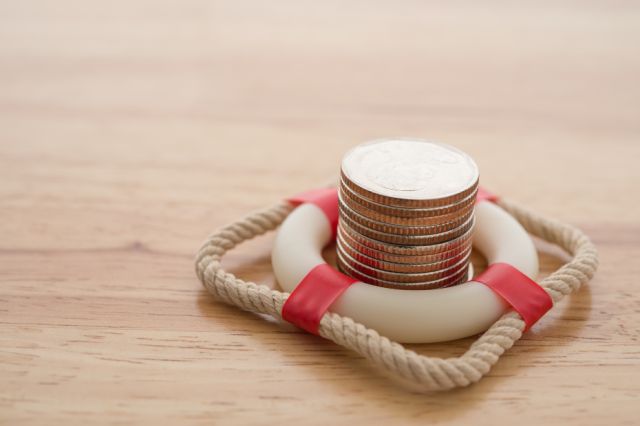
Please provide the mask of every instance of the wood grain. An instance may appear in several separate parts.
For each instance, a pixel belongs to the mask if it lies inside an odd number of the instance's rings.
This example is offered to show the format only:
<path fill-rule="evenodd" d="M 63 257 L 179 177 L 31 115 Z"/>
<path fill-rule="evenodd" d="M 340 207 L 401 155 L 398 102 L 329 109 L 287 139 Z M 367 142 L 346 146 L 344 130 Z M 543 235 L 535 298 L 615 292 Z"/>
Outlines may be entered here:
<path fill-rule="evenodd" d="M 636 2 L 392 2 L 110 1 L 28 1 L 0 2 L 0 423 L 7 424 L 327 424 L 559 424 L 566 425 L 637 424 L 640 393 L 640 295 L 638 291 L 640 244 L 640 143 L 640 4 Z M 519 342 L 481 383 L 461 391 L 431 395 L 411 394 L 374 372 L 362 359 L 330 343 L 217 303 L 203 291 L 193 272 L 193 254 L 209 231 L 289 194 L 322 184 L 336 175 L 340 157 L 351 146 L 367 139 L 399 135 L 431 138 L 451 143 L 470 153 L 480 165 L 485 187 L 585 229 L 601 251 L 601 269 L 591 284 L 561 304 Z M 270 235 L 233 251 L 225 265 L 242 277 L 274 286 L 269 264 Z M 414 346 L 419 352 L 449 357 L 461 353 L 472 338 L 445 344 Z M 562 264 L 562 252 L 542 246 L 545 274 Z"/>

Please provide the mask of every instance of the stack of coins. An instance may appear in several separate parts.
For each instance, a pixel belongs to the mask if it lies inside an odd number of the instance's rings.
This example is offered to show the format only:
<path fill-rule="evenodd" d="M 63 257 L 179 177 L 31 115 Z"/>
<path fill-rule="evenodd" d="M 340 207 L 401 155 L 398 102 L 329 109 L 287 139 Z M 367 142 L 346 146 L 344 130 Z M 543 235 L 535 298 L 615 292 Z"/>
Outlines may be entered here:
<path fill-rule="evenodd" d="M 476 164 L 467 154 L 451 146 L 419 140 L 397 139 L 393 140 L 378 140 L 357 146 L 346 154 L 342 162 L 339 192 L 339 223 L 337 241 L 337 263 L 342 272 L 367 283 L 385 287 L 407 289 L 429 289 L 450 286 L 466 281 L 471 250 L 471 239 L 474 223 L 474 210 L 479 174 Z"/>

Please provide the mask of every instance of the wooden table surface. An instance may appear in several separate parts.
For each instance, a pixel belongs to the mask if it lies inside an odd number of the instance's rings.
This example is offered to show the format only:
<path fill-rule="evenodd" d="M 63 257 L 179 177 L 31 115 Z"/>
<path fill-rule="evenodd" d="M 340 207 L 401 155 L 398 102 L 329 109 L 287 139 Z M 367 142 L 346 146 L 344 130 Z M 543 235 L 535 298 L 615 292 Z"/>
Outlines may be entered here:
<path fill-rule="evenodd" d="M 0 424 L 130 424 L 372 424 L 509 424 L 616 425 L 637 424 L 640 411 L 640 295 L 638 288 L 640 245 L 640 4 L 636 2 L 579 1 L 495 2 L 378 2 L 98 1 L 2 1 L 0 16 Z M 363 359 L 331 343 L 217 303 L 203 289 L 194 274 L 193 255 L 208 232 L 285 196 L 323 184 L 336 175 L 342 154 L 353 145 L 372 138 L 402 135 L 436 139 L 461 147 L 478 161 L 485 187 L 586 230 L 601 252 L 601 267 L 594 281 L 558 306 L 518 343 L 481 383 L 459 391 L 427 395 L 408 392 L 376 373 Z M 241 277 L 274 286 L 269 260 L 270 235 L 231 252 L 225 265 Z M 412 346 L 417 352 L 448 357 L 461 354 L 473 338 L 450 343 Z M 565 258 L 557 251 L 543 246 L 544 273 L 559 267 Z"/>

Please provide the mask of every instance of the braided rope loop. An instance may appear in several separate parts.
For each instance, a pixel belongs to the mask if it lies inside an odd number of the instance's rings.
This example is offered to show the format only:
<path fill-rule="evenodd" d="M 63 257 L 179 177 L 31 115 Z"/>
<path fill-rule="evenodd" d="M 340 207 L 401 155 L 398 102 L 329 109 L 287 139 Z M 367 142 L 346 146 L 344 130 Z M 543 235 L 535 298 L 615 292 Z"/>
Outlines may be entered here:
<path fill-rule="evenodd" d="M 522 336 L 525 324 L 521 317 L 513 310 L 502 316 L 459 357 L 445 359 L 420 355 L 360 324 L 349 318 L 327 311 L 320 323 L 319 332 L 321 336 L 360 354 L 385 372 L 415 390 L 426 391 L 441 391 L 470 385 L 480 380 L 509 348 Z M 196 257 L 196 274 L 204 286 L 215 298 L 248 311 L 269 315 L 281 320 L 282 307 L 289 294 L 250 282 L 246 282 L 223 270 L 220 262 L 224 254 L 242 242 L 276 229 L 294 208 L 288 202 L 281 202 L 272 207 L 254 213 L 213 233 L 203 244 Z M 576 228 L 538 215 L 521 206 L 501 199 L 498 204 L 517 219 L 529 233 L 561 247 L 573 256 L 572 260 L 540 282 L 552 299 L 554 304 L 592 278 L 598 266 L 598 257 L 596 249 L 587 236 Z"/>

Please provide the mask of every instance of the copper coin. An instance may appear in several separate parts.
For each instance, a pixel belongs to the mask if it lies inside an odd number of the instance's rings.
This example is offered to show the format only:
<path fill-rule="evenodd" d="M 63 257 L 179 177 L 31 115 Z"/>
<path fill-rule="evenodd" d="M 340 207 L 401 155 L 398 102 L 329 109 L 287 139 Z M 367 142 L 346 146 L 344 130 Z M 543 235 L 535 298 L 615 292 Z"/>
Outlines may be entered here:
<path fill-rule="evenodd" d="M 419 245 L 426 245 L 447 242 L 461 236 L 473 227 L 474 217 L 469 218 L 464 224 L 450 231 L 434 234 L 412 235 L 402 235 L 392 234 L 385 232 L 377 231 L 357 223 L 341 212 L 339 215 L 339 220 L 344 222 L 350 228 L 363 235 L 376 240 L 393 244 L 414 246 Z"/>
<path fill-rule="evenodd" d="M 471 250 L 441 261 L 430 263 L 397 263 L 373 258 L 359 252 L 351 247 L 340 238 L 337 239 L 338 249 L 360 263 L 369 267 L 389 272 L 423 273 L 438 271 L 443 270 L 464 260 L 469 261 Z"/>
<path fill-rule="evenodd" d="M 381 222 L 371 218 L 366 217 L 356 212 L 340 201 L 339 206 L 340 212 L 359 224 L 372 230 L 395 235 L 429 235 L 445 233 L 459 227 L 470 219 L 473 213 L 473 210 L 448 222 L 423 226 L 392 224 Z"/>
<path fill-rule="evenodd" d="M 459 248 L 471 240 L 473 232 L 473 227 L 460 236 L 452 240 L 440 243 L 427 245 L 409 245 L 391 244 L 371 238 L 361 234 L 352 228 L 344 221 L 339 221 L 339 228 L 343 230 L 343 235 L 347 235 L 352 239 L 365 246 L 375 250 L 402 256 L 421 256 L 438 254 Z"/>
<path fill-rule="evenodd" d="M 397 254 L 370 247 L 360 243 L 346 232 L 342 226 L 338 226 L 337 239 L 342 240 L 343 242 L 362 255 L 378 260 L 396 263 L 407 263 L 411 264 L 420 263 L 426 264 L 444 261 L 458 255 L 465 254 L 472 250 L 471 240 L 466 240 L 466 242 L 449 250 L 438 253 L 418 255 L 402 254 Z"/>
<path fill-rule="evenodd" d="M 385 139 L 362 144 L 349 151 L 343 158 L 341 169 L 344 180 L 355 191 L 370 199 L 385 205 L 405 207 L 419 207 L 451 204 L 474 191 L 478 183 L 479 173 L 476 163 L 467 154 L 451 146 L 422 140 L 410 139 Z"/>
<path fill-rule="evenodd" d="M 359 262 L 348 255 L 338 245 L 337 254 L 339 259 L 353 269 L 370 277 L 391 282 L 406 283 L 422 283 L 439 280 L 456 274 L 462 269 L 467 267 L 468 263 L 468 258 L 463 259 L 453 265 L 443 269 L 431 272 L 417 273 L 406 273 L 385 271 L 371 267 Z"/>
<path fill-rule="evenodd" d="M 434 281 L 419 283 L 401 283 L 379 279 L 367 275 L 359 272 L 337 258 L 337 266 L 342 272 L 365 283 L 382 287 L 397 289 L 412 290 L 421 290 L 434 289 L 452 286 L 467 281 L 468 266 L 461 270 L 459 274 L 449 277 Z"/>

